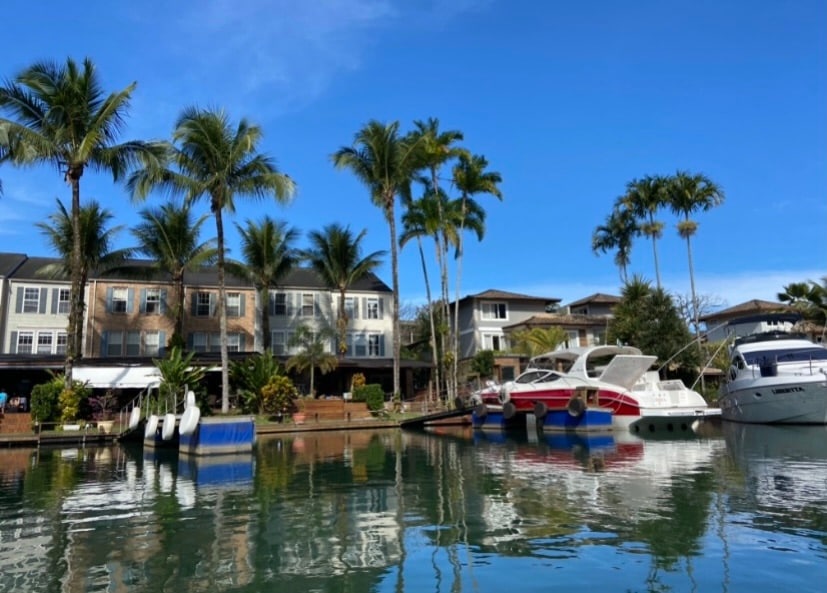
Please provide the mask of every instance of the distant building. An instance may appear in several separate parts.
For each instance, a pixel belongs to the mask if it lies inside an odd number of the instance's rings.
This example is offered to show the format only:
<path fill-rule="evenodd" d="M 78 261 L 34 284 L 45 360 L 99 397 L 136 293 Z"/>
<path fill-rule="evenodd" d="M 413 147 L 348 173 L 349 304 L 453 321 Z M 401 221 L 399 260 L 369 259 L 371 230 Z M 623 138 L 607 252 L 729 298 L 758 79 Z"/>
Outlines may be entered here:
<path fill-rule="evenodd" d="M 784 316 L 761 319 L 768 314 L 799 314 L 798 308 L 783 303 L 754 299 L 704 316 L 699 319 L 707 325 L 706 339 L 711 342 L 721 341 L 731 336 L 740 336 L 777 330 L 782 331 L 793 331 L 805 334 L 808 338 L 817 343 L 823 343 L 827 334 L 827 328 L 807 320 L 800 319 L 796 322 Z"/>
<path fill-rule="evenodd" d="M 717 342 L 726 339 L 732 331 L 728 326 L 730 322 L 736 319 L 746 317 L 753 317 L 757 315 L 771 313 L 788 313 L 796 311 L 791 307 L 779 302 L 754 299 L 728 308 L 705 315 L 698 319 L 706 325 L 706 339 L 710 342 Z M 772 329 L 786 329 L 775 325 L 771 326 L 757 322 L 739 327 L 739 335 L 746 333 L 758 333 L 768 331 Z"/>

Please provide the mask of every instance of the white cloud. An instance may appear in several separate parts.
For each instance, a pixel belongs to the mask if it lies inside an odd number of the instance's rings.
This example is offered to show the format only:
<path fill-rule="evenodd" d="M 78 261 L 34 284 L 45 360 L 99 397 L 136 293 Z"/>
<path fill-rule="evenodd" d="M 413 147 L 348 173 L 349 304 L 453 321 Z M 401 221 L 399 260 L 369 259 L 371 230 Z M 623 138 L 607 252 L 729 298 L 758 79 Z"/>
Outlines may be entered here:
<path fill-rule="evenodd" d="M 252 99 L 263 100 L 275 111 L 295 110 L 318 97 L 327 90 L 337 77 L 360 68 L 375 43 L 395 25 L 424 28 L 440 26 L 464 13 L 486 7 L 491 0 L 476 2 L 469 0 L 434 0 L 422 3 L 411 3 L 404 0 L 314 0 L 310 2 L 296 2 L 292 0 L 214 0 L 192 4 L 193 8 L 171 14 L 161 21 L 150 20 L 146 12 L 132 11 L 129 18 L 157 32 L 155 64 L 175 70 L 175 76 L 171 81 L 165 72 L 158 72 L 170 97 L 187 96 L 188 102 L 197 103 L 208 98 L 233 110 L 234 104 Z M 203 97 L 193 96 L 193 88 L 203 93 Z"/>

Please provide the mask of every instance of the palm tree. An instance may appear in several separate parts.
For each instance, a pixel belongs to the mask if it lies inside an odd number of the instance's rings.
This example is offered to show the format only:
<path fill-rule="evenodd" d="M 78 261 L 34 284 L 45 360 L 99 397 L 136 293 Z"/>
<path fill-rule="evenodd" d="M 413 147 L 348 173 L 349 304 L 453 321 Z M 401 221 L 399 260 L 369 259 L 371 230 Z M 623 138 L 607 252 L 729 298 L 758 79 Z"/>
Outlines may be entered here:
<path fill-rule="evenodd" d="M 666 180 L 659 176 L 647 176 L 641 179 L 634 179 L 627 184 L 626 193 L 621 199 L 625 207 L 631 210 L 635 217 L 640 221 L 640 232 L 645 236 L 650 238 L 652 243 L 657 288 L 661 288 L 661 280 L 656 242 L 662 237 L 663 223 L 654 218 L 660 208 L 664 207 L 667 203 L 666 186 Z"/>
<path fill-rule="evenodd" d="M 300 235 L 299 231 L 289 226 L 286 222 L 275 220 L 266 215 L 260 224 L 248 219 L 243 227 L 236 225 L 241 238 L 241 248 L 245 264 L 231 266 L 234 273 L 251 281 L 256 288 L 262 335 L 262 350 L 266 353 L 271 347 L 269 289 L 276 286 L 298 265 L 299 253 L 294 246 Z"/>
<path fill-rule="evenodd" d="M 93 200 L 79 210 L 81 256 L 80 281 L 80 290 L 84 292 L 91 272 L 105 274 L 118 268 L 131 256 L 131 249 L 113 249 L 115 235 L 122 230 L 122 226 L 106 228 L 113 218 L 113 214 Z M 75 245 L 72 216 L 63 204 L 57 199 L 57 211 L 51 214 L 46 221 L 35 223 L 60 259 L 59 263 L 45 265 L 37 271 L 38 275 L 50 278 L 71 278 L 73 249 Z M 74 326 L 75 335 L 71 337 L 67 336 L 67 341 L 73 340 L 78 344 L 83 344 L 83 324 Z"/>
<path fill-rule="evenodd" d="M 804 317 L 818 323 L 824 324 L 825 316 L 825 305 L 827 305 L 827 278 L 825 278 L 823 286 L 814 281 L 802 282 L 795 282 L 783 287 L 783 292 L 776 294 L 779 301 L 786 303 L 800 311 Z"/>
<path fill-rule="evenodd" d="M 301 252 L 302 257 L 308 261 L 312 269 L 319 275 L 326 286 L 338 291 L 337 332 L 337 349 L 340 356 L 344 356 L 347 350 L 347 331 L 349 320 L 345 306 L 347 290 L 355 283 L 365 277 L 380 265 L 384 251 L 375 251 L 364 257 L 361 256 L 361 243 L 367 232 L 365 228 L 355 237 L 350 228 L 334 223 L 324 227 L 322 231 L 313 231 L 309 233 L 310 248 Z"/>
<path fill-rule="evenodd" d="M 143 209 L 139 214 L 142 221 L 131 230 L 138 243 L 135 252 L 148 257 L 151 263 L 141 268 L 150 277 L 165 273 L 170 273 L 175 291 L 175 305 L 171 308 L 174 321 L 174 331 L 169 344 L 183 346 L 185 342 L 183 322 L 185 307 L 184 301 L 185 297 L 184 283 L 185 273 L 213 263 L 217 256 L 214 239 L 199 243 L 200 229 L 209 216 L 205 214 L 194 221 L 189 206 L 185 204 L 180 207 L 170 202 L 158 208 Z M 138 272 L 134 269 L 127 272 Z"/>
<path fill-rule="evenodd" d="M 566 340 L 567 334 L 562 328 L 555 326 L 545 328 L 537 327 L 516 332 L 513 336 L 514 346 L 517 351 L 531 357 L 555 350 L 558 346 Z"/>
<path fill-rule="evenodd" d="M 688 257 L 691 293 L 693 309 L 693 319 L 696 335 L 699 334 L 698 304 L 696 295 L 690 238 L 697 232 L 698 224 L 689 217 L 697 211 L 705 212 L 723 202 L 724 196 L 722 189 L 707 177 L 701 174 L 692 174 L 679 170 L 675 175 L 668 179 L 665 186 L 665 191 L 668 197 L 669 206 L 676 215 L 683 216 L 683 220 L 678 223 L 677 227 L 679 235 L 686 240 Z"/>
<path fill-rule="evenodd" d="M 287 359 L 286 370 L 294 370 L 301 374 L 308 370 L 310 379 L 309 390 L 309 395 L 315 398 L 315 390 L 314 381 L 316 367 L 323 375 L 335 369 L 338 364 L 338 357 L 326 351 L 326 345 L 334 333 L 328 327 L 317 331 L 312 330 L 309 326 L 303 324 L 298 326 L 296 331 L 290 339 L 288 343 L 290 347 L 299 347 L 299 352 Z"/>
<path fill-rule="evenodd" d="M 398 257 L 395 205 L 397 194 L 406 203 L 410 201 L 410 187 L 418 165 L 417 156 L 418 140 L 414 138 L 404 138 L 399 136 L 399 122 L 385 124 L 372 120 L 356 133 L 353 146 L 340 148 L 332 156 L 334 165 L 340 169 L 349 169 L 369 190 L 372 202 L 382 210 L 389 228 L 392 275 L 393 373 L 394 398 L 397 402 L 401 395 L 400 382 L 400 363 L 401 337 L 399 323 L 399 296 Z"/>
<path fill-rule="evenodd" d="M 444 342 L 437 343 L 437 336 L 436 309 L 433 302 L 428 271 L 422 244 L 422 237 L 426 236 L 433 237 L 435 244 L 435 251 L 439 260 L 442 253 L 438 228 L 441 223 L 441 208 L 437 206 L 438 196 L 427 191 L 420 199 L 410 202 L 402 217 L 403 231 L 399 240 L 401 249 L 411 240 L 416 238 L 422 267 L 426 291 L 428 321 L 430 330 L 428 333 L 434 371 L 434 384 L 436 393 L 440 393 L 440 352 L 444 352 Z M 444 334 L 444 329 L 441 324 L 439 334 L 441 338 Z M 440 306 L 445 307 L 444 299 L 440 299 Z"/>
<path fill-rule="evenodd" d="M 592 249 L 595 254 L 608 252 L 613 249 L 617 249 L 614 260 L 619 269 L 621 284 L 625 284 L 627 280 L 627 268 L 629 264 L 633 238 L 640 231 L 632 211 L 617 204 L 612 212 L 607 218 L 604 224 L 597 227 L 592 235 Z"/>
<path fill-rule="evenodd" d="M 441 194 L 439 169 L 449 161 L 461 155 L 469 155 L 466 149 L 455 146 L 455 143 L 463 140 L 463 134 L 458 130 L 439 131 L 439 119 L 432 117 L 425 121 L 417 120 L 413 123 L 415 128 L 409 135 L 409 139 L 416 142 L 419 147 L 417 157 L 419 161 L 417 168 L 426 169 L 430 175 L 419 180 L 425 185 L 425 195 L 432 193 L 437 196 Z M 447 307 L 448 298 L 447 269 L 443 264 L 443 253 L 437 240 L 436 250 L 441 276 L 441 302 L 443 307 Z M 439 199 L 417 205 L 412 202 L 406 204 L 407 209 L 431 206 L 435 207 L 432 220 L 438 221 L 443 218 L 442 206 L 443 200 Z M 428 304 L 432 303 L 429 282 L 422 249 L 421 236 L 415 233 L 422 261 Z M 440 378 L 436 344 L 432 344 L 432 352 L 434 359 L 436 393 L 440 392 Z M 428 310 L 431 324 L 431 338 L 436 340 L 434 313 L 434 308 L 429 306 Z M 413 221 L 407 221 L 409 231 Z M 422 213 L 414 213 L 414 219 Z M 402 238 L 399 247 L 403 246 Z M 443 352 L 445 344 L 441 344 Z"/>
<path fill-rule="evenodd" d="M 222 372 L 222 413 L 229 412 L 229 391 L 225 272 L 225 247 L 223 214 L 235 212 L 235 195 L 259 199 L 272 197 L 283 204 L 291 198 L 295 189 L 293 181 L 286 175 L 279 172 L 271 158 L 258 152 L 258 145 L 262 137 L 261 128 L 242 119 L 234 126 L 225 112 L 188 107 L 184 110 L 177 120 L 173 134 L 173 144 L 169 149 L 174 169 L 152 163 L 134 172 L 127 183 L 135 198 L 142 199 L 154 188 L 182 194 L 188 204 L 206 198 L 216 223 L 217 239 L 217 260 L 219 291 L 218 308 L 221 342 L 220 348 Z"/>
<path fill-rule="evenodd" d="M 458 163 L 453 170 L 453 182 L 461 195 L 462 205 L 460 222 L 458 235 L 453 327 L 454 333 L 454 354 L 452 383 L 455 391 L 457 385 L 459 341 L 459 308 L 462 265 L 464 228 L 471 220 L 473 210 L 468 208 L 474 195 L 490 195 L 502 201 L 503 195 L 498 186 L 503 182 L 500 173 L 486 170 L 489 164 L 486 158 L 481 155 L 460 154 Z M 479 212 L 485 212 L 480 207 Z"/>
<path fill-rule="evenodd" d="M 69 57 L 64 65 L 48 62 L 40 62 L 30 66 L 0 88 L 0 110 L 10 115 L 13 119 L 0 118 L 0 141 L 8 152 L 8 159 L 18 165 L 41 163 L 54 165 L 71 188 L 72 247 L 70 273 L 71 282 L 69 326 L 65 374 L 67 385 L 71 385 L 73 361 L 82 356 L 81 338 L 85 304 L 84 300 L 82 262 L 80 181 L 86 169 L 110 172 L 116 181 L 136 162 L 156 163 L 164 154 L 159 144 L 136 141 L 115 142 L 123 126 L 131 95 L 136 86 L 134 82 L 121 91 L 105 95 L 99 76 L 91 60 L 85 59 L 80 66 Z"/>

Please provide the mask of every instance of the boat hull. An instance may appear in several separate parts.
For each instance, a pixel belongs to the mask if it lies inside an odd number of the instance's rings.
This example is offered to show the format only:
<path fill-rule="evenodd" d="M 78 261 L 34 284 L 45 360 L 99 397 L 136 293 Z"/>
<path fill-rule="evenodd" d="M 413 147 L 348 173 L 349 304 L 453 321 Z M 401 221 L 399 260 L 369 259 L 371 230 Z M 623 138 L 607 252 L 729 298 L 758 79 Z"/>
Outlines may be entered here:
<path fill-rule="evenodd" d="M 626 391 L 601 388 L 585 410 L 591 410 L 593 406 L 607 411 L 610 416 L 612 428 L 618 430 L 629 430 L 635 433 L 670 432 L 689 432 L 694 430 L 701 421 L 720 418 L 721 411 L 717 408 L 690 405 L 682 406 L 665 406 L 641 407 L 639 402 Z M 547 408 L 567 411 L 576 393 L 573 389 L 550 389 L 527 392 L 511 392 L 509 401 L 513 403 L 518 413 L 526 414 L 535 413 L 538 403 L 544 404 Z"/>
<path fill-rule="evenodd" d="M 612 412 L 606 409 L 598 408 L 589 408 L 577 415 L 573 415 L 567 409 L 549 410 L 543 419 L 537 419 L 537 425 L 543 432 L 604 432 L 612 430 L 613 423 Z"/>
<path fill-rule="evenodd" d="M 526 420 L 524 416 L 518 415 L 506 418 L 503 412 L 503 406 L 480 404 L 476 406 L 472 412 L 472 426 L 477 429 L 497 431 L 508 430 L 526 430 Z"/>
<path fill-rule="evenodd" d="M 827 424 L 827 376 L 802 377 L 794 381 L 781 380 L 777 377 L 769 377 L 748 381 L 735 381 L 725 386 L 720 398 L 722 419 L 735 422 L 767 424 Z"/>

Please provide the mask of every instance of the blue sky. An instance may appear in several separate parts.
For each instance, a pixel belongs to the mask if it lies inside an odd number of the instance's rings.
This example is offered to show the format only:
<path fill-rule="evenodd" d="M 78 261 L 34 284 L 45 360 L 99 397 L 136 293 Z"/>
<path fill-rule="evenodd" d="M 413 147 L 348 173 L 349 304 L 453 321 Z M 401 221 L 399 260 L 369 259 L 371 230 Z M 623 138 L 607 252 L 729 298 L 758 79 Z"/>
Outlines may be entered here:
<path fill-rule="evenodd" d="M 406 131 L 416 119 L 438 117 L 444 129 L 460 129 L 468 149 L 484 155 L 503 178 L 504 201 L 480 198 L 488 213 L 486 238 L 480 243 L 467 238 L 461 288 L 463 295 L 494 288 L 571 301 L 595 292 L 620 293 L 613 254 L 594 255 L 590 238 L 630 179 L 682 169 L 706 174 L 725 189 L 725 204 L 695 218 L 701 225 L 692 243 L 697 291 L 723 306 L 754 298 L 773 299 L 786 283 L 827 276 L 827 4 L 821 0 L 664 0 L 553 2 L 530 0 L 315 0 L 84 2 L 81 10 L 66 10 L 65 3 L 5 1 L 2 10 L 5 26 L 0 76 L 8 78 L 35 61 L 93 58 L 109 91 L 138 82 L 123 140 L 168 138 L 179 110 L 188 105 L 222 106 L 236 119 L 243 116 L 264 127 L 263 148 L 297 181 L 299 192 L 291 205 L 239 202 L 236 223 L 268 213 L 306 232 L 336 221 L 368 232 L 364 247 L 370 251 L 388 248 L 388 226 L 351 174 L 333 169 L 329 156 L 369 120 L 399 121 Z M 22 170 L 0 167 L 5 193 L 0 200 L 0 250 L 53 255 L 32 224 L 54 211 L 57 198 L 69 203 L 69 189 L 55 171 L 44 167 Z M 665 288 L 683 296 L 690 291 L 685 243 L 677 237 L 674 215 L 662 214 L 666 226 L 659 250 Z M 82 199 L 98 199 L 127 228 L 138 217 L 124 190 L 106 177 L 89 173 L 82 180 Z M 413 244 L 400 254 L 402 305 L 423 302 L 424 288 L 418 256 Z M 633 249 L 630 271 L 654 281 L 651 245 L 641 237 Z M 228 245 L 237 247 L 235 228 L 228 224 Z M 121 247 L 132 243 L 128 231 L 121 232 Z M 390 285 L 389 263 L 378 274 Z M 204 226 L 214 236 L 213 222 Z"/>

